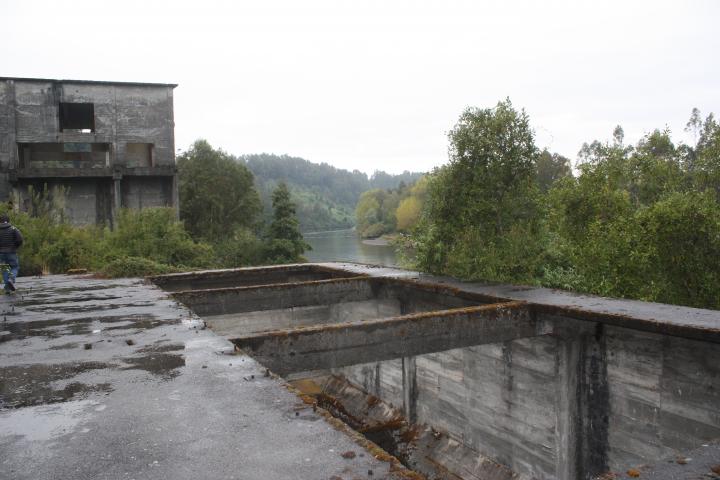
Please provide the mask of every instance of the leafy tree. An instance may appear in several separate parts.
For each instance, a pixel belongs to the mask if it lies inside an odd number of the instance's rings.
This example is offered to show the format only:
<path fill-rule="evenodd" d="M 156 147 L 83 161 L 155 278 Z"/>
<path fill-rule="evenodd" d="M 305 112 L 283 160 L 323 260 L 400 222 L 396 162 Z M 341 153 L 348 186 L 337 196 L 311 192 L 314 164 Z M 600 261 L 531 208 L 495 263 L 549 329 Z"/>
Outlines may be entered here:
<path fill-rule="evenodd" d="M 468 108 L 449 135 L 450 145 L 450 164 L 435 171 L 428 187 L 428 197 L 420 232 L 417 237 L 419 266 L 433 272 L 445 272 L 469 278 L 508 281 L 530 281 L 538 267 L 538 261 L 542 253 L 541 229 L 542 224 L 536 168 L 538 153 L 526 113 L 515 110 L 508 98 L 492 109 Z"/>
<path fill-rule="evenodd" d="M 396 211 L 400 202 L 400 192 L 396 190 L 389 191 L 380 189 L 374 189 L 364 192 L 361 196 L 356 208 L 357 230 L 361 237 L 366 238 L 372 238 L 395 231 L 396 227 Z"/>
<path fill-rule="evenodd" d="M 273 220 L 269 227 L 268 234 L 268 244 L 266 256 L 271 263 L 289 263 L 301 261 L 303 252 L 312 248 L 303 239 L 295 213 L 295 205 L 291 202 L 290 193 L 286 184 L 280 183 L 273 193 L 272 197 L 273 207 Z"/>
<path fill-rule="evenodd" d="M 552 154 L 546 149 L 539 154 L 536 165 L 537 171 L 537 177 L 539 186 L 542 192 L 547 192 L 555 182 L 562 178 L 572 176 L 572 172 L 570 160 L 563 156 L 556 153 Z"/>
<path fill-rule="evenodd" d="M 713 114 L 709 114 L 705 120 L 701 125 L 699 136 L 697 143 L 692 150 L 694 161 L 691 171 L 695 187 L 700 190 L 713 190 L 719 198 L 720 196 L 720 125 L 715 119 Z"/>
<path fill-rule="evenodd" d="M 253 175 L 245 166 L 230 155 L 218 149 L 213 149 L 206 140 L 197 140 L 188 151 L 179 156 L 177 161 L 178 167 L 180 206 L 180 215 L 188 230 L 194 238 L 218 241 L 239 227 L 255 229 L 261 208 L 258 195 L 253 185 Z"/>
<path fill-rule="evenodd" d="M 418 223 L 421 217 L 423 206 L 427 196 L 428 182 L 428 176 L 424 176 L 408 187 L 406 191 L 400 191 L 402 200 L 400 202 L 396 211 L 397 227 L 399 231 L 407 233 L 412 231 Z"/>
<path fill-rule="evenodd" d="M 409 196 L 401 201 L 396 211 L 397 225 L 398 230 L 402 232 L 409 232 L 416 224 L 420 217 L 422 206 L 421 200 L 417 197 L 413 196 Z"/>
<path fill-rule="evenodd" d="M 382 195 L 382 191 L 378 189 L 363 192 L 356 206 L 356 213 L 357 229 L 359 234 L 364 237 L 372 236 L 378 230 L 382 230 L 382 221 L 381 202 L 380 195 Z"/>

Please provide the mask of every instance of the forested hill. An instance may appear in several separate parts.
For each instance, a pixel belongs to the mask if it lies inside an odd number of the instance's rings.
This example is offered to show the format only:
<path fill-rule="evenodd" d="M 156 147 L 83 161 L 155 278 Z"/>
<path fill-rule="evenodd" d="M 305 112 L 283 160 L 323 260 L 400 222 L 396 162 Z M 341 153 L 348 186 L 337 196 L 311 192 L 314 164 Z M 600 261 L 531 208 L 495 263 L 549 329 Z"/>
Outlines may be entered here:
<path fill-rule="evenodd" d="M 261 197 L 266 212 L 270 212 L 270 195 L 278 183 L 284 181 L 290 188 L 293 200 L 296 204 L 301 229 L 305 232 L 349 228 L 355 225 L 355 207 L 361 194 L 367 190 L 375 188 L 392 189 L 403 183 L 408 184 L 418 179 L 423 174 L 412 172 L 404 172 L 398 175 L 377 171 L 370 177 L 358 170 L 350 171 L 339 169 L 325 163 L 317 164 L 301 158 L 284 155 L 262 154 L 240 156 L 255 177 L 255 183 Z"/>

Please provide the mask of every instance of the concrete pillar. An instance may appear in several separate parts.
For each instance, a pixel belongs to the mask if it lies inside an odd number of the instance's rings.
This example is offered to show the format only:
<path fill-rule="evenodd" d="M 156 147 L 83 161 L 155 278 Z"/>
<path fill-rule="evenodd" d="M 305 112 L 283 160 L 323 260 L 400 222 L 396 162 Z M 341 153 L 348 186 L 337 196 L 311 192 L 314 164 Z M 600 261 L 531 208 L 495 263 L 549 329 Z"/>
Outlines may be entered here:
<path fill-rule="evenodd" d="M 561 480 L 590 479 L 607 471 L 609 398 L 604 329 L 602 324 L 588 323 L 582 326 L 569 328 L 559 337 L 557 353 L 558 371 L 557 379 L 558 401 L 556 412 L 556 466 L 557 478 Z"/>
<path fill-rule="evenodd" d="M 408 421 L 413 424 L 417 422 L 417 398 L 418 394 L 416 376 L 416 357 L 414 356 L 402 358 L 402 371 L 403 393 L 403 398 L 404 414 Z"/>
<path fill-rule="evenodd" d="M 179 194 L 178 179 L 178 175 L 176 171 L 172 178 L 172 205 L 175 211 L 176 217 L 179 220 Z"/>
<path fill-rule="evenodd" d="M 558 400 L 556 412 L 556 477 L 561 480 L 578 479 L 582 458 L 580 450 L 582 442 L 579 437 L 581 433 L 581 425 L 579 408 L 580 398 L 579 378 L 582 362 L 582 341 L 578 338 L 562 338 L 558 340 L 557 356 L 558 368 L 557 382 Z"/>
<path fill-rule="evenodd" d="M 113 227 L 116 223 L 116 220 L 119 214 L 122 204 L 121 180 L 121 176 L 117 174 L 113 176 L 113 192 L 112 213 L 112 217 Z"/>

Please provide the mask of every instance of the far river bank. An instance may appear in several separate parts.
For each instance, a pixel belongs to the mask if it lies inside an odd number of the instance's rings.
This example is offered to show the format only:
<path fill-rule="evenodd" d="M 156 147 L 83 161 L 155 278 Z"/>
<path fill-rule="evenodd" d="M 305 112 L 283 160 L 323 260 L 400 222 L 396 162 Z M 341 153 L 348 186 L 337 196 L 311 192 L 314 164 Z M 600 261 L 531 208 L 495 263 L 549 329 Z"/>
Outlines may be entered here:
<path fill-rule="evenodd" d="M 312 250 L 305 253 L 305 257 L 312 262 L 343 261 L 390 266 L 398 266 L 398 260 L 394 247 L 390 245 L 387 239 L 383 238 L 361 240 L 354 229 L 345 229 L 329 231 L 303 233 L 306 243 L 311 244 Z"/>

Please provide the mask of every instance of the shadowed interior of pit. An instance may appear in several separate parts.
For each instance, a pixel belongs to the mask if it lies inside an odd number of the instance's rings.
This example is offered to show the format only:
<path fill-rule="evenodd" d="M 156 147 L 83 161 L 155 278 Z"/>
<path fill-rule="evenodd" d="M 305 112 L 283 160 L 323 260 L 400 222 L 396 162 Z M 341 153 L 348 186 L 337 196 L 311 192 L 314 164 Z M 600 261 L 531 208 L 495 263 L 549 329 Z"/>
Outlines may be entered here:
<path fill-rule="evenodd" d="M 262 332 L 317 325 L 324 325 L 380 319 L 423 312 L 437 311 L 482 305 L 494 300 L 479 295 L 463 294 L 440 287 L 380 278 L 352 277 L 305 282 L 193 291 L 174 292 L 173 296 L 191 308 L 200 315 L 215 332 L 230 338 Z"/>

